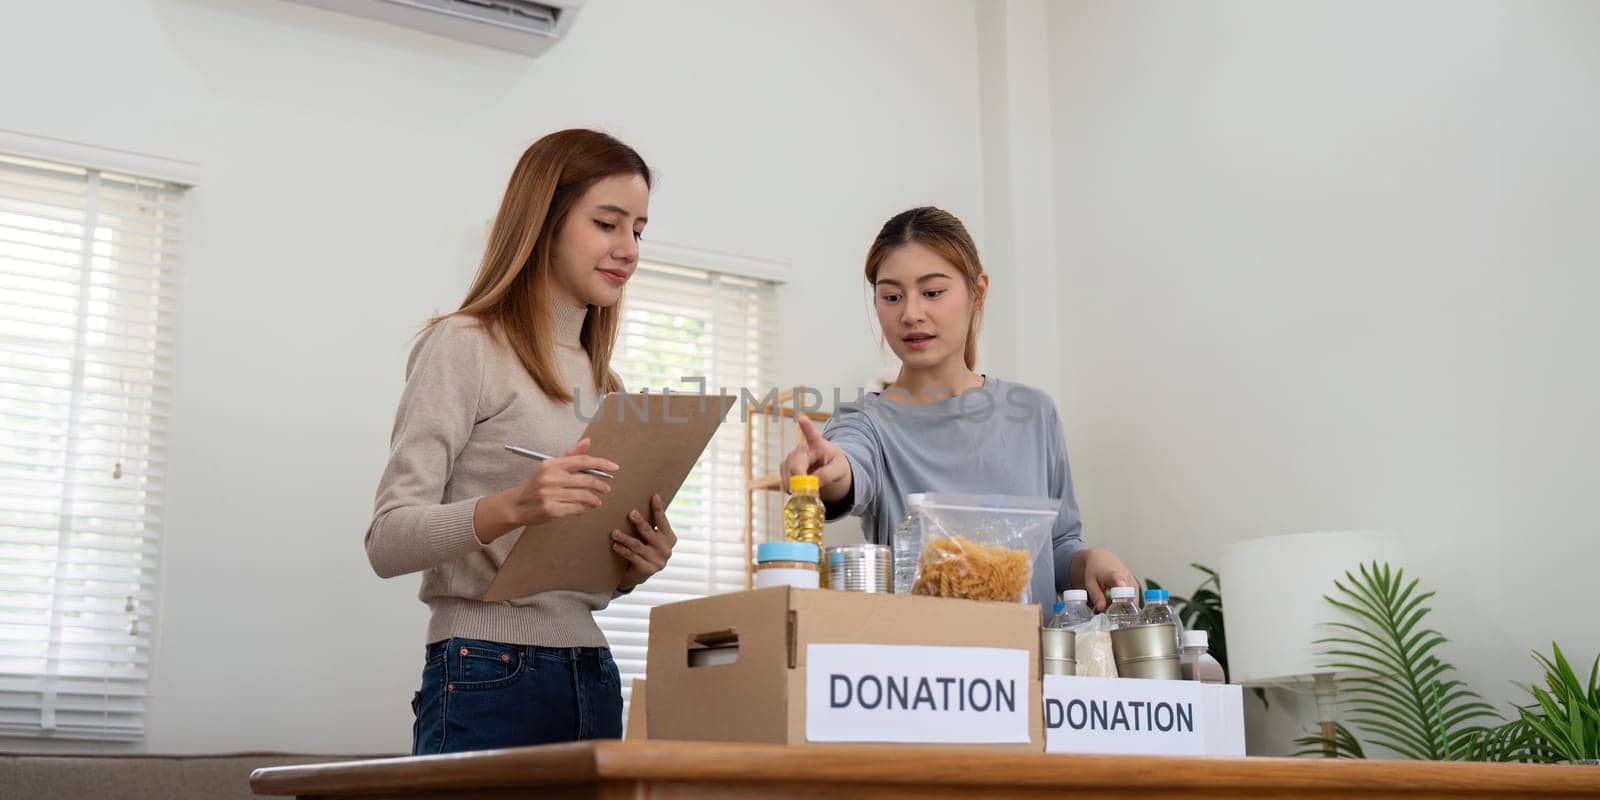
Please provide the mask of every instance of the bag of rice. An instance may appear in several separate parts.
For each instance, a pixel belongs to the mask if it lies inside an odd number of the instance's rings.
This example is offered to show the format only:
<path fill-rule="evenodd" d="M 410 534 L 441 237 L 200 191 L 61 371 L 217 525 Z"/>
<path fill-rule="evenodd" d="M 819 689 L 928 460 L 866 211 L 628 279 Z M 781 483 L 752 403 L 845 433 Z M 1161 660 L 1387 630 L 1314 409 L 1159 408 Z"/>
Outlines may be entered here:
<path fill-rule="evenodd" d="M 1117 677 L 1117 673 L 1110 633 L 1113 627 L 1106 614 L 1096 614 L 1093 619 L 1072 628 L 1076 635 L 1076 671 L 1077 676 L 1096 677 Z"/>
<path fill-rule="evenodd" d="M 1049 498 L 984 495 L 927 494 L 921 507 L 923 525 L 922 550 L 913 587 L 913 594 L 981 600 L 1040 603 L 1055 597 L 1051 535 L 1061 502 Z"/>

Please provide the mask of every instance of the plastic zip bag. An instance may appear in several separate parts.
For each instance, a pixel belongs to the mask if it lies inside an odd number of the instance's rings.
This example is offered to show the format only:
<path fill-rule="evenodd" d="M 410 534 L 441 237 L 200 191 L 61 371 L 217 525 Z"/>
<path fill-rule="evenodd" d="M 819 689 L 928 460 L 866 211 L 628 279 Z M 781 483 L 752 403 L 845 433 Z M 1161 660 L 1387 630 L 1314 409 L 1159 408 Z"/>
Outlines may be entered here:
<path fill-rule="evenodd" d="M 926 494 L 921 510 L 923 524 L 922 545 L 913 594 L 980 600 L 1043 603 L 1055 597 L 1054 572 L 1051 537 L 1061 502 L 1052 498 L 990 495 Z"/>

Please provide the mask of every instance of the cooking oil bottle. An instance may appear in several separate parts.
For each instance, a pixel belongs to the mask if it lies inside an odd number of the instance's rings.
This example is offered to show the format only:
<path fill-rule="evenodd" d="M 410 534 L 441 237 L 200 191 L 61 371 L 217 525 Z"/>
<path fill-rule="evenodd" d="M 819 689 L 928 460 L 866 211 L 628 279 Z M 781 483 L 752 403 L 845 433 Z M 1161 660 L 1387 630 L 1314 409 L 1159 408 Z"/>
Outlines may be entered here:
<path fill-rule="evenodd" d="M 789 481 L 790 496 L 784 505 L 784 524 L 785 540 L 816 544 L 820 549 L 825 512 L 819 496 L 819 479 L 812 475 L 793 475 Z"/>
<path fill-rule="evenodd" d="M 784 507 L 784 532 L 786 540 L 814 544 L 822 553 L 822 532 L 825 516 L 825 510 L 819 495 L 820 480 L 814 475 L 793 475 L 789 480 L 790 497 L 786 501 Z M 820 586 L 828 588 L 828 566 L 825 559 L 822 564 Z"/>

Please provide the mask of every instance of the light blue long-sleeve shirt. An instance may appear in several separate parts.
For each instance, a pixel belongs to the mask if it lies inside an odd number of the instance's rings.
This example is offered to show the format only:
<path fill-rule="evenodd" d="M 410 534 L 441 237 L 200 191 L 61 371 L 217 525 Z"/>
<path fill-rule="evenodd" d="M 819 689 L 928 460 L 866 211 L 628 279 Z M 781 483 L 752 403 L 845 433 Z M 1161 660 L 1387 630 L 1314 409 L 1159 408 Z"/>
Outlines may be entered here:
<path fill-rule="evenodd" d="M 1052 532 L 1055 589 L 1051 597 L 1034 599 L 1048 609 L 1055 594 L 1068 587 L 1069 568 L 1074 555 L 1084 547 L 1081 535 L 1082 524 L 1073 489 L 1063 433 L 1055 405 L 1044 391 L 989 376 L 982 387 L 927 405 L 903 403 L 876 393 L 864 396 L 859 403 L 841 403 L 823 430 L 823 437 L 839 446 L 848 457 L 853 477 L 852 495 L 827 508 L 830 521 L 849 514 L 861 517 L 865 540 L 890 546 L 894 529 L 905 516 L 907 494 L 932 492 L 947 493 L 1015 495 L 1058 499 L 1061 505 Z M 1035 582 L 1035 596 L 1045 587 Z"/>

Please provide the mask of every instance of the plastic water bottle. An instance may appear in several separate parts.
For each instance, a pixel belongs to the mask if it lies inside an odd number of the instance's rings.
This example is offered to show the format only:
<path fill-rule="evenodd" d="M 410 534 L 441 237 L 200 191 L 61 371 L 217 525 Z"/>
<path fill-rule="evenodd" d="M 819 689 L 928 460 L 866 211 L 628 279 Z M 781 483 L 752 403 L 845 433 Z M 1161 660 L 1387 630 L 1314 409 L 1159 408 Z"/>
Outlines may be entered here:
<path fill-rule="evenodd" d="M 1110 603 L 1105 612 L 1114 629 L 1133 626 L 1139 623 L 1139 609 L 1136 603 L 1137 591 L 1132 587 L 1119 586 L 1110 588 L 1107 593 Z"/>
<path fill-rule="evenodd" d="M 1164 589 L 1147 589 L 1144 593 L 1144 607 L 1138 618 L 1139 624 L 1164 624 L 1169 623 L 1174 626 L 1173 643 L 1175 653 L 1181 653 L 1181 640 L 1183 629 L 1181 619 L 1175 608 L 1170 605 L 1168 591 Z"/>
<path fill-rule="evenodd" d="M 1092 620 L 1094 615 L 1087 603 L 1087 590 L 1066 590 L 1062 596 L 1062 602 L 1057 603 L 1057 611 L 1047 626 L 1053 628 L 1072 628 Z"/>
<path fill-rule="evenodd" d="M 921 510 L 925 497 L 921 492 L 907 495 L 907 515 L 892 533 L 891 547 L 893 555 L 893 590 L 895 594 L 911 594 L 914 584 L 922 546 L 922 535 Z"/>

